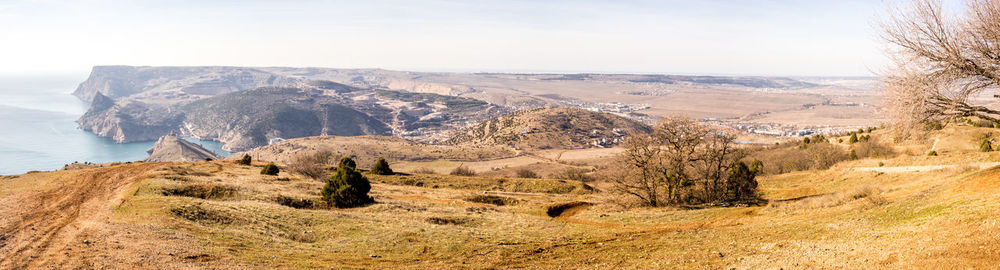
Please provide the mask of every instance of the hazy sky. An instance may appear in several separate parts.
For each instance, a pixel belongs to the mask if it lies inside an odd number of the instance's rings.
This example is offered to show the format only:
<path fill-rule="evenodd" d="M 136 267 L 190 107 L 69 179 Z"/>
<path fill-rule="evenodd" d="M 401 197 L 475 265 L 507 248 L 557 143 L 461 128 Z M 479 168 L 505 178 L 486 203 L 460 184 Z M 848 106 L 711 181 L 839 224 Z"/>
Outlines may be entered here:
<path fill-rule="evenodd" d="M 377 68 L 424 71 L 586 72 L 618 72 L 700 74 L 782 75 L 870 75 L 884 65 L 881 45 L 872 26 L 885 5 L 880 0 L 796 1 L 690 0 L 668 1 L 256 1 L 248 0 L 214 1 L 0 0 L 0 73 L 87 72 L 93 65 L 193 65 L 304 66 L 348 68 Z"/>

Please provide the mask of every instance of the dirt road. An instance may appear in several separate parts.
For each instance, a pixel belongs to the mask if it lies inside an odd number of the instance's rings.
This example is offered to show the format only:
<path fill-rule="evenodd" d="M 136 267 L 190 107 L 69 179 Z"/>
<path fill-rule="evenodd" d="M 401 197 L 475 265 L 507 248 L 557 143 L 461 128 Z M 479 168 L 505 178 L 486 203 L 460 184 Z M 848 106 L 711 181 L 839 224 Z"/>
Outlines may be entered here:
<path fill-rule="evenodd" d="M 166 165 L 161 163 L 141 163 L 120 166 L 113 169 L 90 169 L 48 173 L 60 180 L 53 181 L 57 187 L 12 194 L 0 199 L 0 241 L 0 269 L 43 268 L 90 268 L 72 255 L 83 255 L 80 251 L 71 252 L 73 247 L 80 245 L 90 245 L 92 240 L 80 239 L 81 233 L 92 227 L 101 227 L 108 222 L 113 207 L 120 204 L 124 192 L 140 180 L 150 171 Z"/>

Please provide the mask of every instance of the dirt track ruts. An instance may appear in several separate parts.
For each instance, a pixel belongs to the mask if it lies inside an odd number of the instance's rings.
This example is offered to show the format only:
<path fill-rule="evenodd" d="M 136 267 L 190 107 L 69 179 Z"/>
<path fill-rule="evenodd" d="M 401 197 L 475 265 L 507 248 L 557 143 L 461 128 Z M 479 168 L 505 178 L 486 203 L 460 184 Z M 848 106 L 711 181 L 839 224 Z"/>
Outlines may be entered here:
<path fill-rule="evenodd" d="M 61 267 L 68 263 L 71 258 L 65 255 L 66 248 L 72 244 L 82 240 L 76 238 L 84 229 L 96 223 L 105 222 L 110 216 L 112 207 L 120 203 L 124 192 L 145 176 L 147 172 L 166 165 L 162 163 L 141 163 L 120 166 L 113 169 L 108 168 L 61 172 L 60 178 L 72 179 L 52 189 L 16 194 L 0 199 L 0 203 L 7 203 L 9 211 L 0 212 L 0 269 L 42 268 Z"/>

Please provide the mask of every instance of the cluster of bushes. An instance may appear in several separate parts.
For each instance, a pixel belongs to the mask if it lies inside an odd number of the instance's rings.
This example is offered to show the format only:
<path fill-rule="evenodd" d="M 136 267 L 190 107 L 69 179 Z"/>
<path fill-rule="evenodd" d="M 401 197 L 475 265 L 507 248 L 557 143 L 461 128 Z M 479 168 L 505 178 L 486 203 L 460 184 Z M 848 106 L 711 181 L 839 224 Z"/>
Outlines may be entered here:
<path fill-rule="evenodd" d="M 827 143 L 828 144 L 816 144 L 806 148 L 796 147 L 791 147 L 787 145 L 780 145 L 768 148 L 757 149 L 751 150 L 748 158 L 762 161 L 764 163 L 769 165 L 760 170 L 762 174 L 778 174 L 796 171 L 813 170 L 819 170 L 826 169 L 841 161 L 849 160 L 849 154 L 839 146 Z"/>
<path fill-rule="evenodd" d="M 710 204 L 717 205 L 742 205 L 757 204 L 761 201 L 759 195 L 756 191 L 757 185 L 755 178 L 763 168 L 763 162 L 758 161 L 750 165 L 746 164 L 748 149 L 738 146 L 734 136 L 716 127 L 704 124 L 686 117 L 666 117 L 658 123 L 650 135 L 631 136 L 622 144 L 624 151 L 617 156 L 618 162 L 612 163 L 614 169 L 609 171 L 608 178 L 615 191 L 632 197 L 642 204 L 649 206 Z M 817 146 L 829 146 L 829 144 L 817 144 Z"/>
<path fill-rule="evenodd" d="M 819 134 L 816 134 L 810 137 L 804 137 L 803 140 L 803 147 L 806 147 L 804 146 L 810 144 L 823 143 L 827 143 L 828 139 L 824 136 Z"/>
<path fill-rule="evenodd" d="M 323 150 L 310 153 L 305 153 L 294 156 L 288 165 L 288 170 L 293 173 L 299 174 L 315 180 L 322 180 L 329 177 L 328 169 L 329 163 L 333 156 L 332 152 Z"/>
<path fill-rule="evenodd" d="M 580 181 L 585 182 L 594 181 L 595 177 L 589 174 L 590 170 L 579 168 L 567 168 L 563 170 L 552 174 L 548 177 L 555 179 L 559 179 Z"/>
<path fill-rule="evenodd" d="M 450 175 L 461 176 L 475 176 L 476 172 L 471 169 L 468 168 L 460 165 L 460 166 L 454 169 L 449 173 Z"/>
<path fill-rule="evenodd" d="M 849 149 L 845 150 L 839 146 L 827 143 L 816 143 L 811 139 L 808 148 L 801 145 L 797 147 L 787 144 L 781 144 L 769 147 L 754 149 L 750 151 L 749 158 L 760 160 L 769 166 L 763 169 L 762 174 L 777 174 L 798 171 L 827 169 L 841 161 L 875 157 L 885 158 L 895 155 L 895 151 L 890 147 L 871 139 L 869 134 L 860 135 L 852 130 L 852 138 L 857 138 L 857 141 L 852 143 Z M 867 132 L 872 129 L 861 130 Z"/>

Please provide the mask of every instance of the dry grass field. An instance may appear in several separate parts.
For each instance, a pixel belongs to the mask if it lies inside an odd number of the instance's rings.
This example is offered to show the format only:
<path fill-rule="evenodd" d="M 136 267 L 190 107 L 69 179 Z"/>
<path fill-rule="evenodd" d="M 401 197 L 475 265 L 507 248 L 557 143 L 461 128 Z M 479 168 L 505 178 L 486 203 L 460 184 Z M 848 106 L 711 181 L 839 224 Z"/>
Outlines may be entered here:
<path fill-rule="evenodd" d="M 230 161 L 186 163 L 132 163 L 106 167 L 2 176 L 0 188 L 0 268 L 91 268 L 131 266 L 165 268 L 401 268 L 408 269 L 473 268 L 659 269 L 668 268 L 754 269 L 847 268 L 995 268 L 1000 257 L 1000 168 L 977 169 L 964 164 L 1000 161 L 1000 153 L 978 153 L 978 138 L 992 130 L 960 126 L 933 133 L 924 141 L 897 145 L 899 149 L 913 148 L 915 153 L 880 159 L 865 159 L 838 163 L 828 170 L 792 172 L 759 178 L 764 197 L 770 201 L 767 206 L 693 209 L 629 207 L 603 183 L 542 178 L 528 179 L 501 175 L 468 177 L 433 174 L 369 175 L 376 204 L 350 209 L 327 209 L 319 199 L 320 182 L 284 172 L 276 176 L 261 175 L 259 166 L 239 166 Z M 881 161 L 884 168 L 920 165 L 958 165 L 934 170 L 865 171 L 858 168 L 878 168 Z M 558 165 L 559 156 L 580 158 L 581 153 L 550 151 L 527 157 Z M 929 158 L 924 153 L 933 146 L 941 155 Z M 605 155 L 610 150 L 581 150 Z"/>

